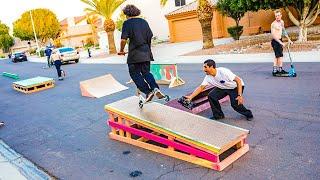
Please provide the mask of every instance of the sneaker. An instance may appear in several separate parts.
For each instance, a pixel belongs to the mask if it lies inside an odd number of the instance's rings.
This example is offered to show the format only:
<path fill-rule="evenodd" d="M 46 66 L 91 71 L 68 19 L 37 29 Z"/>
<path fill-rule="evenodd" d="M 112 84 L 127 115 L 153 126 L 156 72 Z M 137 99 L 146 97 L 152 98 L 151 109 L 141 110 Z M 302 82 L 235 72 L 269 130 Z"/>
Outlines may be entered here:
<path fill-rule="evenodd" d="M 58 80 L 61 81 L 64 79 L 61 77 L 59 77 Z"/>
<path fill-rule="evenodd" d="M 248 121 L 252 121 L 253 117 L 253 115 L 249 116 L 246 116 L 246 118 Z"/>
<path fill-rule="evenodd" d="M 66 75 L 65 71 L 61 70 L 61 73 L 62 77 L 65 77 Z"/>
<path fill-rule="evenodd" d="M 217 117 L 213 116 L 209 118 L 213 120 L 218 120 L 223 119 L 226 117 L 223 115 L 221 116 L 215 116 Z"/>
<path fill-rule="evenodd" d="M 148 102 L 152 100 L 154 96 L 154 94 L 155 93 L 151 92 L 146 96 L 145 102 Z"/>
<path fill-rule="evenodd" d="M 165 95 L 157 88 L 156 87 L 153 91 L 154 94 L 156 95 L 158 99 L 161 99 L 165 97 Z"/>
<path fill-rule="evenodd" d="M 277 71 L 274 71 L 273 70 L 272 75 L 275 76 L 281 72 Z"/>
<path fill-rule="evenodd" d="M 282 69 L 280 73 L 281 74 L 288 74 L 288 72 Z"/>

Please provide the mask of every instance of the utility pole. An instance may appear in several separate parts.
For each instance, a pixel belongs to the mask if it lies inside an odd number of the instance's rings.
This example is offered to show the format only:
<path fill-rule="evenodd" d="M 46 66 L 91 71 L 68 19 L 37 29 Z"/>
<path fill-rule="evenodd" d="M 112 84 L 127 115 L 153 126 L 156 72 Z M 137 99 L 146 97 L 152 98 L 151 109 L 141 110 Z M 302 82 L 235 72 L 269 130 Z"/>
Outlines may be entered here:
<path fill-rule="evenodd" d="M 39 53 L 38 55 L 40 55 L 40 51 L 40 50 L 37 37 L 35 30 L 34 22 L 33 19 L 32 14 L 32 10 L 30 10 L 29 13 L 30 13 L 31 21 L 33 29 L 34 34 L 37 47 L 37 51 L 35 51 Z"/>

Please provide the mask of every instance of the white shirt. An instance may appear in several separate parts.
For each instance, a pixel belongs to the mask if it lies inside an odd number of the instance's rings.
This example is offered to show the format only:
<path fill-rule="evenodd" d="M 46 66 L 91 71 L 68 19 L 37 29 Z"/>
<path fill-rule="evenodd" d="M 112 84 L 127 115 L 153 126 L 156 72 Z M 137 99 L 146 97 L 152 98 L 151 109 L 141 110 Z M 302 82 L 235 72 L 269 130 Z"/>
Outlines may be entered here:
<path fill-rule="evenodd" d="M 234 80 L 236 76 L 235 74 L 231 72 L 232 71 L 226 68 L 220 67 L 218 68 L 216 68 L 216 76 L 208 75 L 206 75 L 201 85 L 212 85 L 221 89 L 233 89 L 237 87 L 237 85 L 235 81 Z M 240 78 L 242 86 L 244 86 L 244 83 L 242 79 Z"/>
<path fill-rule="evenodd" d="M 61 60 L 61 57 L 59 52 L 55 52 L 57 53 L 52 53 L 50 57 L 53 61 L 60 60 Z"/>

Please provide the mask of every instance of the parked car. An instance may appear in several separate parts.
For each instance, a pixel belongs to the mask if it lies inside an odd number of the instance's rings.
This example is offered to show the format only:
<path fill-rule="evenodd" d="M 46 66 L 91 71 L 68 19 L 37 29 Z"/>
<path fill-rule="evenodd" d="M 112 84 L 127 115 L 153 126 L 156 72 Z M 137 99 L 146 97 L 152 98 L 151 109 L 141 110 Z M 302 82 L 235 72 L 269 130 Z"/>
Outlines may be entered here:
<path fill-rule="evenodd" d="M 69 47 L 61 47 L 63 48 L 58 48 L 60 54 L 62 59 L 61 61 L 64 63 L 64 62 L 75 61 L 73 62 L 78 63 L 80 58 L 80 55 L 78 51 L 73 48 Z"/>
<path fill-rule="evenodd" d="M 27 57 L 25 52 L 16 52 L 11 55 L 12 62 L 16 63 L 17 62 L 27 61 Z"/>

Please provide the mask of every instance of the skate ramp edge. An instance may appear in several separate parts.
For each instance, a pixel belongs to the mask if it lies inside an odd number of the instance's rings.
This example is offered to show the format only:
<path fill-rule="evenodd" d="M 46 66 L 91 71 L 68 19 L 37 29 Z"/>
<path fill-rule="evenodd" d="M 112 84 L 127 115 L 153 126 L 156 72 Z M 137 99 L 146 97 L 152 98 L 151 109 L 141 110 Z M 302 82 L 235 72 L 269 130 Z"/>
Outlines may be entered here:
<path fill-rule="evenodd" d="M 97 98 L 101 98 L 101 97 L 109 95 L 128 89 L 129 88 L 125 86 L 118 82 L 111 74 L 106 74 L 108 75 L 105 75 L 90 79 L 83 81 L 80 82 L 80 88 L 82 96 Z"/>

